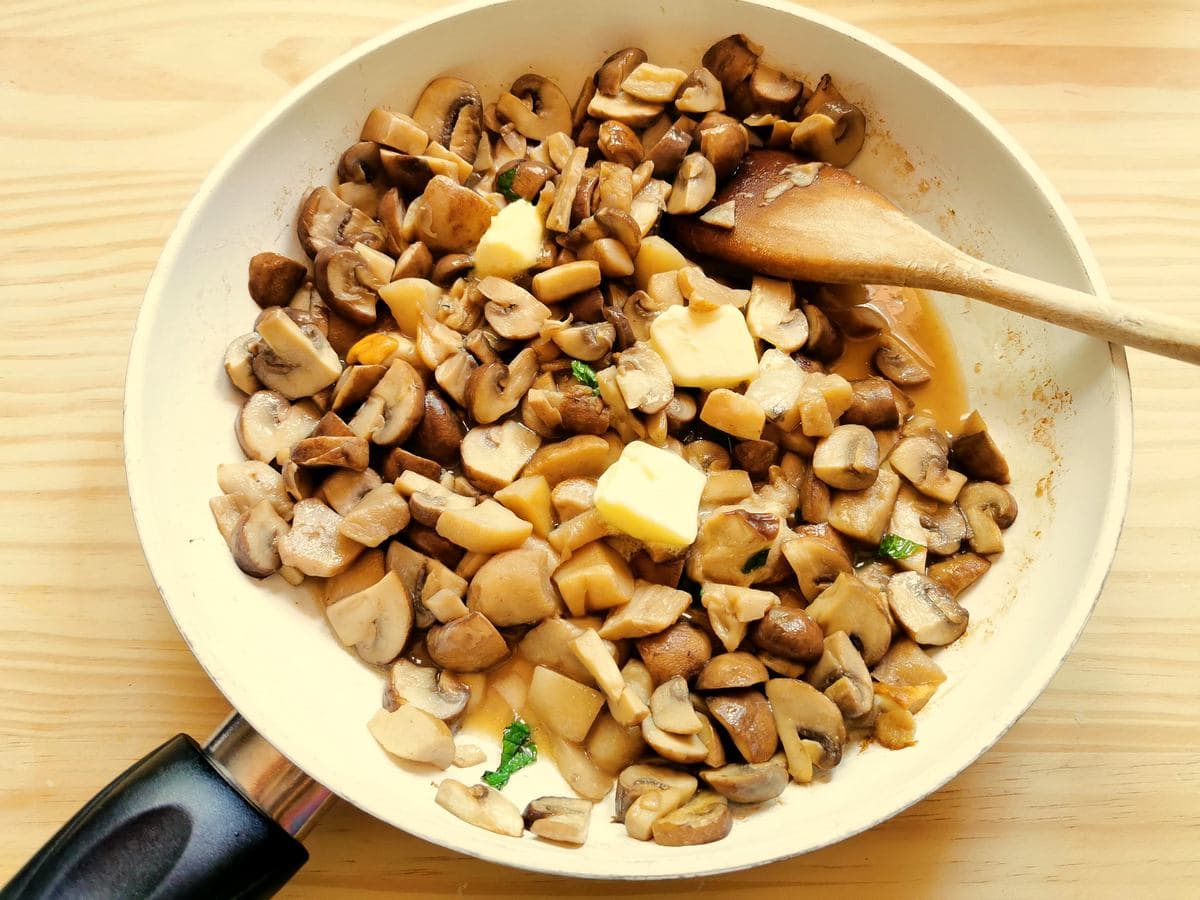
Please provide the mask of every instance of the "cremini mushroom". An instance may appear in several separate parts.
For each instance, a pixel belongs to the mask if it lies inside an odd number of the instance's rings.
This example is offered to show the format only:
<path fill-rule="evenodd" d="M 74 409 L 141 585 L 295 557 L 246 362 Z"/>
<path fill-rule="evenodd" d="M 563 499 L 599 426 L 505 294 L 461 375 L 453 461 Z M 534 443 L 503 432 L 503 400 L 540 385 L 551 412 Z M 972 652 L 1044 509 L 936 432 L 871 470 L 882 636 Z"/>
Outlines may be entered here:
<path fill-rule="evenodd" d="M 523 818 L 525 825 L 533 834 L 546 839 L 578 846 L 586 842 L 591 812 L 593 804 L 589 800 L 572 797 L 555 797 L 547 796 L 534 799 L 525 808 Z"/>
<path fill-rule="evenodd" d="M 769 610 L 752 628 L 751 640 L 755 646 L 771 654 L 802 663 L 810 663 L 819 658 L 823 650 L 824 633 L 821 626 L 806 611 L 793 607 L 780 606 Z"/>
<path fill-rule="evenodd" d="M 551 310 L 530 293 L 514 283 L 492 276 L 480 280 L 478 287 L 488 301 L 484 307 L 484 316 L 495 331 L 502 337 L 515 340 L 527 340 L 538 335 L 544 323 L 551 318 Z"/>
<path fill-rule="evenodd" d="M 565 353 L 572 358 L 587 362 L 594 362 L 603 358 L 611 352 L 616 342 L 616 328 L 607 322 L 573 325 L 556 332 L 552 336 L 553 342 Z"/>
<path fill-rule="evenodd" d="M 559 613 L 562 604 L 550 577 L 552 566 L 545 552 L 535 548 L 523 548 L 496 553 L 479 570 L 471 580 L 468 592 L 468 608 L 474 612 L 481 612 L 498 627 L 534 624 Z M 475 509 L 486 508 L 483 504 Z"/>
<path fill-rule="evenodd" d="M 350 174 L 359 174 L 365 182 L 374 178 L 366 172 L 358 172 L 359 162 L 364 156 L 368 161 L 372 158 L 369 145 L 375 147 L 374 159 L 378 159 L 378 147 L 381 145 L 405 154 L 420 154 L 427 148 L 430 139 L 424 128 L 410 116 L 376 106 L 367 116 L 360 134 L 360 142 L 355 144 L 343 154 L 343 162 L 349 156 L 354 166 L 350 167 L 339 166 L 339 175 L 343 177 Z M 353 172 L 343 172 L 344 168 L 353 168 Z M 434 140 L 445 142 L 440 135 Z"/>
<path fill-rule="evenodd" d="M 332 244 L 320 249 L 314 260 L 314 283 L 322 297 L 336 313 L 357 324 L 370 325 L 376 321 L 376 307 L 378 299 L 375 289 L 384 282 L 375 276 L 361 254 L 350 248 Z"/>
<path fill-rule="evenodd" d="M 535 379 L 538 369 L 538 360 L 533 348 L 525 348 L 507 365 L 498 360 L 479 367 L 471 373 L 466 386 L 465 397 L 467 408 L 476 421 L 484 425 L 493 423 L 516 407 Z"/>
<path fill-rule="evenodd" d="M 655 820 L 652 827 L 654 843 L 664 846 L 690 846 L 706 844 L 721 840 L 728 835 L 732 828 L 733 820 L 726 799 L 718 794 L 701 790 L 691 800 L 669 813 Z"/>
<path fill-rule="evenodd" d="M 377 711 L 368 722 L 368 729 L 382 747 L 393 755 L 414 762 L 427 763 L 443 771 L 452 764 L 455 754 L 455 744 L 450 730 L 444 722 L 418 706 L 406 704 L 393 711 L 382 709 Z"/>
<path fill-rule="evenodd" d="M 516 80 L 508 92 L 501 94 L 497 101 L 496 110 L 498 117 L 513 124 L 516 130 L 531 140 L 544 141 L 551 135 L 560 132 L 568 134 L 571 130 L 571 104 L 558 86 L 551 80 L 535 74 L 526 74 Z"/>
<path fill-rule="evenodd" d="M 801 98 L 804 90 L 803 84 L 777 69 L 760 62 L 756 65 L 749 81 L 749 91 L 753 101 L 755 112 L 762 114 L 790 115 Z"/>
<path fill-rule="evenodd" d="M 700 772 L 700 777 L 715 791 L 730 801 L 743 804 L 753 804 L 762 803 L 776 798 L 782 794 L 788 783 L 788 772 L 782 757 L 774 757 L 768 761 L 757 763 L 730 764 L 717 768 Z"/>
<path fill-rule="evenodd" d="M 793 353 L 803 347 L 808 337 L 808 324 L 803 312 L 795 307 L 794 291 L 790 282 L 754 276 L 745 312 L 747 324 L 752 335 L 773 345 L 784 353 Z"/>
<path fill-rule="evenodd" d="M 887 601 L 897 621 L 911 638 L 919 644 L 939 646 L 953 642 L 965 632 L 969 619 L 968 611 L 959 605 L 945 588 L 922 574 L 915 572 L 902 572 L 892 577 L 887 584 Z"/>
<path fill-rule="evenodd" d="M 723 110 L 725 105 L 721 84 L 708 68 L 700 67 L 690 72 L 682 84 L 678 95 L 675 100 L 676 109 L 683 113 L 699 114 Z"/>
<path fill-rule="evenodd" d="M 338 527 L 340 534 L 368 547 L 376 547 L 405 528 L 410 520 L 409 505 L 392 484 L 382 484 L 365 495 L 343 518 Z"/>
<path fill-rule="evenodd" d="M 653 717 L 649 716 L 640 722 L 643 737 L 649 747 L 665 759 L 680 763 L 695 763 L 704 760 L 709 752 L 707 747 L 696 733 L 688 734 L 678 734 L 666 731 L 657 725 Z"/>
<path fill-rule="evenodd" d="M 385 664 L 395 659 L 403 650 L 408 640 L 413 624 L 413 609 L 412 600 L 395 572 L 390 572 L 383 578 L 368 588 L 340 599 L 326 607 L 326 614 L 336 635 L 343 645 L 352 646 L 365 661 L 377 664 Z"/>
<path fill-rule="evenodd" d="M 768 677 L 767 670 L 759 660 L 751 654 L 743 651 L 732 651 L 713 656 L 705 665 L 697 677 L 695 686 L 698 691 L 725 691 L 751 687 L 765 682 Z"/>
<path fill-rule="evenodd" d="M 262 385 L 253 372 L 253 359 L 261 347 L 261 340 L 257 333 L 252 332 L 235 338 L 229 345 L 224 355 L 224 368 L 232 384 L 243 393 L 249 395 L 261 389 Z"/>
<path fill-rule="evenodd" d="M 680 116 L 652 145 L 646 144 L 645 159 L 653 164 L 653 175 L 658 178 L 671 178 L 675 176 L 692 146 L 697 128 L 696 122 L 685 116 Z"/>
<path fill-rule="evenodd" d="M 299 325 L 282 307 L 272 307 L 261 314 L 255 328 L 262 342 L 252 361 L 253 373 L 266 388 L 276 391 L 289 399 L 296 399 L 313 395 L 336 381 L 342 372 L 342 363 L 324 335 L 314 324 Z"/>
<path fill-rule="evenodd" d="M 786 678 L 776 678 L 767 683 L 766 694 L 772 709 L 780 741 L 787 759 L 788 770 L 793 779 L 802 783 L 811 781 L 813 766 L 823 769 L 833 768 L 840 762 L 846 733 L 843 717 L 836 704 L 822 693 L 804 682 Z"/>
<path fill-rule="evenodd" d="M 850 574 L 841 574 L 833 584 L 819 595 L 804 612 L 821 627 L 824 635 L 844 630 L 854 640 L 868 666 L 874 665 L 884 654 L 890 646 L 892 627 L 879 595 Z"/>
<path fill-rule="evenodd" d="M 263 390 L 254 393 L 244 402 L 238 416 L 235 430 L 240 446 L 250 459 L 266 462 L 286 462 L 289 458 L 292 447 L 315 430 L 320 419 L 320 412 L 311 401 L 304 400 L 293 404 L 279 392 Z"/>
<path fill-rule="evenodd" d="M 661 632 L 638 639 L 636 646 L 638 654 L 656 682 L 660 684 L 676 677 L 691 681 L 704 669 L 712 657 L 712 642 L 704 631 L 685 621 L 680 621 Z M 718 687 L 742 686 L 722 684 Z"/>
<path fill-rule="evenodd" d="M 760 691 L 753 688 L 735 691 L 710 694 L 705 699 L 709 714 L 721 725 L 732 740 L 738 751 L 747 762 L 754 763 L 764 762 L 773 756 L 778 746 L 778 735 L 770 704 Z"/>
<path fill-rule="evenodd" d="M 741 117 L 753 113 L 752 100 L 746 87 L 758 63 L 764 48 L 743 34 L 733 34 L 719 41 L 710 47 L 702 56 L 702 65 L 711 72 L 721 84 L 726 104 L 731 114 Z"/>
<path fill-rule="evenodd" d="M 685 215 L 697 212 L 711 201 L 716 189 L 716 172 L 711 162 L 700 153 L 692 153 L 685 157 L 678 170 L 670 195 L 667 200 L 666 211 L 673 215 Z"/>
<path fill-rule="evenodd" d="M 891 335 L 883 335 L 879 341 L 879 346 L 872 358 L 875 366 L 883 376 L 901 387 L 913 387 L 928 383 L 933 378 L 928 368 L 902 343 Z"/>
<path fill-rule="evenodd" d="M 426 646 L 430 659 L 440 667 L 459 673 L 466 673 L 486 671 L 509 655 L 508 644 L 483 613 L 471 612 L 470 614 L 447 623 L 433 626 L 426 634 Z"/>
<path fill-rule="evenodd" d="M 308 271 L 305 265 L 280 254 L 272 252 L 263 252 L 252 257 L 249 264 L 248 287 L 251 298 L 263 309 L 288 304 L 307 277 Z"/>
<path fill-rule="evenodd" d="M 875 376 L 868 377 L 850 382 L 853 392 L 852 403 L 842 415 L 840 423 L 864 426 L 873 429 L 887 429 L 894 428 L 900 424 L 900 409 L 895 393 L 896 389 L 887 379 Z"/>
<path fill-rule="evenodd" d="M 235 563 L 245 573 L 257 578 L 264 578 L 279 570 L 281 562 L 276 542 L 288 532 L 288 523 L 279 515 L 270 499 L 264 498 L 240 515 L 231 529 L 229 543 Z"/>
<path fill-rule="evenodd" d="M 278 471 L 265 463 L 257 460 L 249 460 L 238 463 L 224 463 L 217 466 L 217 482 L 223 493 L 236 496 L 245 510 L 255 506 L 264 500 L 268 501 L 278 515 L 286 520 L 292 517 L 293 504 L 287 493 L 283 477 Z"/>
<path fill-rule="evenodd" d="M 766 612 L 780 603 L 778 595 L 770 591 L 764 591 L 736 585 L 704 582 L 701 587 L 701 602 L 707 613 L 710 626 L 727 651 L 733 651 L 740 645 L 746 634 L 748 623 L 761 619 Z"/>
<path fill-rule="evenodd" d="M 682 676 L 674 676 L 658 686 L 651 696 L 649 704 L 650 712 L 658 729 L 674 734 L 685 735 L 700 733 L 701 723 L 689 698 L 687 681 Z"/>
<path fill-rule="evenodd" d="M 496 210 L 494 206 L 476 192 L 460 185 L 445 175 L 436 175 L 429 181 L 421 195 L 422 200 L 416 220 L 416 237 L 435 253 L 454 253 L 467 251 L 474 247 L 487 229 Z"/>
<path fill-rule="evenodd" d="M 722 182 L 730 176 L 741 162 L 750 146 L 749 132 L 741 122 L 720 112 L 710 112 L 700 123 L 697 130 L 699 152 L 712 164 L 718 180 Z"/>
<path fill-rule="evenodd" d="M 863 490 L 838 492 L 831 500 L 828 516 L 829 524 L 846 536 L 871 544 L 878 544 L 882 538 L 889 522 L 902 482 L 890 465 L 892 460 L 890 456 L 888 462 L 881 466 L 874 482 Z"/>
<path fill-rule="evenodd" d="M 805 600 L 811 602 L 842 573 L 850 574 L 853 570 L 849 556 L 830 541 L 809 535 L 786 541 L 782 544 L 781 552 L 795 573 L 800 590 Z"/>
<path fill-rule="evenodd" d="M 482 133 L 482 103 L 478 90 L 470 83 L 458 78 L 446 76 L 432 80 L 422 91 L 411 117 L 424 131 L 431 141 L 436 141 L 469 163 L 474 162 Z"/>
<path fill-rule="evenodd" d="M 947 590 L 951 596 L 955 598 L 981 577 L 990 568 L 991 562 L 984 557 L 974 553 L 962 553 L 929 566 L 927 572 L 929 578 Z"/>
<path fill-rule="evenodd" d="M 412 705 L 443 721 L 451 722 L 459 718 L 465 711 L 472 692 L 469 685 L 450 672 L 419 665 L 407 659 L 398 659 L 389 668 L 386 692 L 388 700 L 394 706 Z"/>
<path fill-rule="evenodd" d="M 631 169 L 641 163 L 644 157 L 644 148 L 637 134 L 625 123 L 610 119 L 601 123 L 598 131 L 597 147 L 606 160 L 625 166 Z"/>
<path fill-rule="evenodd" d="M 691 602 L 691 597 L 686 592 L 660 585 L 640 581 L 635 584 L 634 592 L 629 603 L 616 608 L 609 614 L 599 632 L 601 637 L 613 640 L 624 638 L 637 638 L 660 632 L 676 622 Z"/>
<path fill-rule="evenodd" d="M 349 424 L 352 431 L 358 436 L 370 439 L 374 444 L 385 445 L 401 443 L 414 432 L 424 412 L 424 385 L 420 374 L 408 363 L 401 359 L 393 359 L 387 372 L 376 385 Z"/>
<path fill-rule="evenodd" d="M 893 448 L 888 458 L 891 468 L 908 480 L 918 491 L 944 503 L 953 503 L 967 480 L 964 474 L 950 470 L 946 450 L 931 438 L 914 435 L 901 439 Z"/>
<path fill-rule="evenodd" d="M 832 700 L 846 718 L 856 718 L 864 715 L 870 711 L 874 698 L 870 673 L 859 652 L 846 633 L 838 631 L 825 637 L 823 654 L 813 667 L 806 673 L 805 680 Z"/>
<path fill-rule="evenodd" d="M 1010 479 L 1008 464 L 989 432 L 981 415 L 976 409 L 968 417 L 960 433 L 951 443 L 951 457 L 955 466 L 973 480 L 1007 484 Z"/>
<path fill-rule="evenodd" d="M 541 439 L 533 432 L 516 421 L 508 421 L 498 425 L 475 427 L 467 433 L 461 444 L 461 455 L 464 474 L 480 489 L 494 493 L 510 485 L 529 461 L 541 444 Z"/>
<path fill-rule="evenodd" d="M 821 116 L 824 121 L 814 124 L 815 140 L 809 145 L 819 159 L 832 165 L 844 167 L 850 163 L 862 148 L 866 134 L 865 118 L 860 109 L 847 101 L 834 86 L 830 75 L 824 74 L 812 95 L 807 99 L 802 110 L 803 117 Z M 793 135 L 793 148 L 797 143 Z"/>
<path fill-rule="evenodd" d="M 446 778 L 439 783 L 435 797 L 435 803 L 465 822 L 498 834 L 520 838 L 524 831 L 524 821 L 520 810 L 496 790 L 484 784 L 477 784 L 469 787 L 454 779 Z"/>
<path fill-rule="evenodd" d="M 336 467 L 359 471 L 365 470 L 369 462 L 369 447 L 365 439 L 354 435 L 322 435 L 318 434 L 301 440 L 292 448 L 291 460 L 298 465 L 315 468 L 320 467 Z"/>
<path fill-rule="evenodd" d="M 647 413 L 653 413 L 665 408 L 673 397 L 674 389 L 670 373 L 660 355 L 648 344 L 639 341 L 632 347 L 618 354 L 615 376 L 617 384 L 628 408 Z"/>
<path fill-rule="evenodd" d="M 666 766 L 635 764 L 623 769 L 617 778 L 614 799 L 615 820 L 625 824 L 631 836 L 641 840 L 649 840 L 654 821 L 686 803 L 696 793 L 697 781 L 693 775 Z"/>
<path fill-rule="evenodd" d="M 874 434 L 867 428 L 861 425 L 838 425 L 830 434 L 819 441 L 812 459 L 812 472 L 831 487 L 843 490 L 861 490 L 870 486 L 878 476 L 880 458 L 878 446 Z"/>

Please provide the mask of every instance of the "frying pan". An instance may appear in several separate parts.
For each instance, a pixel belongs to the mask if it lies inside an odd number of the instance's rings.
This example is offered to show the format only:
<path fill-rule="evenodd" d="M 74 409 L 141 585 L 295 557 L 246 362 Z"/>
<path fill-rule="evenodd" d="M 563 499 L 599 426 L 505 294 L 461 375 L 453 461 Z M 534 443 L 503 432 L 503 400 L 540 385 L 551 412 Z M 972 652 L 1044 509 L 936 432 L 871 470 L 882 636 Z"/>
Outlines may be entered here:
<path fill-rule="evenodd" d="M 276 579 L 256 583 L 237 571 L 207 509 L 217 464 L 242 458 L 231 429 L 239 400 L 219 366 L 226 344 L 248 328 L 256 312 L 244 289 L 248 257 L 268 248 L 299 257 L 292 216 L 309 185 L 329 182 L 336 159 L 373 105 L 408 109 L 429 77 L 449 71 L 473 79 L 486 98 L 529 69 L 557 78 L 569 94 L 608 52 L 634 43 L 657 62 L 691 67 L 713 41 L 739 30 L 766 44 L 766 59 L 814 82 L 826 70 L 867 113 L 872 135 L 853 169 L 935 232 L 987 260 L 1107 298 L 1095 260 L 1057 194 L 1016 143 L 964 94 L 895 47 L 826 16 L 768 0 L 558 2 L 518 0 L 508 3 L 475 2 L 407 24 L 358 48 L 303 83 L 253 130 L 210 175 L 183 215 L 150 282 L 134 336 L 127 378 L 125 436 L 130 497 L 149 568 L 185 641 L 238 712 L 204 747 L 181 734 L 126 772 L 81 811 L 9 884 L 3 897 L 269 895 L 305 861 L 300 838 L 333 794 L 417 836 L 481 858 L 551 873 L 600 878 L 655 878 L 703 875 L 747 867 L 817 849 L 879 823 L 942 786 L 995 742 L 1045 687 L 1079 634 L 1103 585 L 1119 534 L 1130 477 L 1131 425 L 1129 384 L 1123 353 L 1100 342 L 958 298 L 935 297 L 958 346 L 969 391 L 1010 460 L 1020 516 L 1006 537 L 1008 550 L 968 600 L 973 624 L 964 638 L 938 655 L 950 678 L 919 717 L 919 743 L 901 752 L 851 749 L 828 783 L 789 787 L 780 803 L 738 821 L 730 838 L 710 846 L 669 848 L 632 841 L 598 803 L 587 845 L 577 851 L 527 837 L 518 842 L 465 824 L 434 805 L 429 771 L 396 763 L 372 740 L 364 725 L 380 701 L 380 677 L 336 644 L 313 597 Z M 567 789 L 549 764 L 523 771 L 507 790 L 516 803 Z M 480 736 L 494 766 L 495 737 Z"/>

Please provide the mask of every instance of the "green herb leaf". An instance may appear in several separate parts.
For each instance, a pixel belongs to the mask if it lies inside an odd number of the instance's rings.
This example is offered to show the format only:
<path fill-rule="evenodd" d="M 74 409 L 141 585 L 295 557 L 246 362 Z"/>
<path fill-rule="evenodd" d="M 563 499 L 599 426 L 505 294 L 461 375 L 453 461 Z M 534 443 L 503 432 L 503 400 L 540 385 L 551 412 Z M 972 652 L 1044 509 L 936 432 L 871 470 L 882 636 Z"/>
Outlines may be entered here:
<path fill-rule="evenodd" d="M 571 369 L 573 374 L 576 379 L 586 386 L 591 388 L 595 395 L 600 395 L 595 371 L 590 366 L 583 362 L 578 360 L 572 360 L 571 365 Z"/>
<path fill-rule="evenodd" d="M 893 533 L 887 533 L 881 540 L 877 553 L 879 557 L 895 559 L 903 559 L 913 556 L 923 549 L 921 545 Z"/>
<path fill-rule="evenodd" d="M 482 776 L 482 781 L 499 790 L 506 786 L 510 778 L 514 773 L 536 761 L 537 757 L 537 748 L 532 739 L 531 730 L 527 724 L 519 720 L 514 720 L 504 731 L 502 737 L 502 748 L 500 764 L 495 771 L 487 771 Z"/>
<path fill-rule="evenodd" d="M 510 203 L 522 198 L 511 189 L 516 175 L 516 166 L 503 172 L 496 178 L 495 186 Z"/>
<path fill-rule="evenodd" d="M 742 569 L 742 574 L 748 574 L 766 565 L 769 554 L 769 548 L 763 548 L 746 559 Z"/>

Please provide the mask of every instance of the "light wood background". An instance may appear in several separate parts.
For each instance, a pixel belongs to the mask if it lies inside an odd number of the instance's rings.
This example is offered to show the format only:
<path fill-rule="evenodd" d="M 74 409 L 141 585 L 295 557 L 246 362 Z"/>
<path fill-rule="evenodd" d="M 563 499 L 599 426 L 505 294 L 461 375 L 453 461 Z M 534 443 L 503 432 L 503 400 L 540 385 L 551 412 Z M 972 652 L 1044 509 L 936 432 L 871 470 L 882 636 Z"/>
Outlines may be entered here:
<path fill-rule="evenodd" d="M 228 708 L 180 640 L 148 577 L 132 526 L 121 459 L 121 400 L 125 360 L 136 310 L 161 246 L 203 175 L 264 110 L 309 72 L 379 30 L 440 5 L 429 0 L 238 0 L 3 0 L 0 4 L 0 726 L 0 883 L 102 784 L 172 733 L 208 734 Z M 1107 588 L 1080 643 L 1046 693 L 998 746 L 943 790 L 880 828 L 805 858 L 695 884 L 591 885 L 533 876 L 457 856 L 397 832 L 344 805 L 329 814 L 308 841 L 312 860 L 285 892 L 288 897 L 501 895 L 740 896 L 889 896 L 1194 897 L 1200 895 L 1200 477 L 1200 370 L 1131 352 L 1136 412 L 1135 476 L 1127 523 Z M 812 4 L 883 35 L 958 82 L 1015 133 L 1060 188 L 1094 246 L 1116 298 L 1200 320 L 1200 4 L 1195 0 L 1120 2 L 1073 0 L 817 0 Z"/>

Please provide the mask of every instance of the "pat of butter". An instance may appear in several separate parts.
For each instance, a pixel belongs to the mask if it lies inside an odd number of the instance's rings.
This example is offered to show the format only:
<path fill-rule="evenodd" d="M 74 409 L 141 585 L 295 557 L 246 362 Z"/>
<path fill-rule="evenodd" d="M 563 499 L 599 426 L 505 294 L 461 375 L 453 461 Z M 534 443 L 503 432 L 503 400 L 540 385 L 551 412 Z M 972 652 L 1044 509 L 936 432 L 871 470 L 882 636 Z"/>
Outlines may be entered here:
<path fill-rule="evenodd" d="M 699 504 L 706 480 L 704 475 L 675 454 L 644 442 L 636 441 L 625 446 L 619 458 L 599 477 L 594 495 L 595 507 L 606 522 L 622 532 L 640 540 L 680 548 L 690 545 L 696 539 Z"/>
<path fill-rule="evenodd" d="M 474 275 L 479 278 L 491 276 L 510 278 L 527 270 L 535 264 L 541 254 L 544 236 L 544 224 L 535 207 L 523 199 L 511 202 L 492 218 L 490 225 L 478 243 L 474 256 Z"/>
<path fill-rule="evenodd" d="M 650 327 L 651 344 L 663 359 L 676 386 L 709 389 L 735 386 L 754 377 L 758 369 L 758 359 L 754 342 L 742 313 L 733 306 L 724 305 L 706 310 L 677 306 L 670 307 L 653 320 Z"/>

